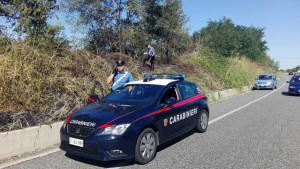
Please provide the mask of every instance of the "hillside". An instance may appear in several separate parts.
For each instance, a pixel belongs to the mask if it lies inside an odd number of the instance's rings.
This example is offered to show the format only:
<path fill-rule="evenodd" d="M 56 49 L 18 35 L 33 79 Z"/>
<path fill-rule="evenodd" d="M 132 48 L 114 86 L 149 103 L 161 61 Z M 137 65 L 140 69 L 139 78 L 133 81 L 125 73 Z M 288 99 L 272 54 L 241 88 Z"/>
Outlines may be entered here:
<path fill-rule="evenodd" d="M 143 67 L 140 61 L 142 58 L 135 59 L 120 53 L 114 53 L 106 55 L 96 55 L 84 50 L 71 51 L 69 48 L 50 51 L 46 49 L 37 49 L 20 42 L 14 42 L 4 50 L 3 49 L 0 58 L 0 94 L 1 98 L 0 105 L 0 131 L 7 131 L 36 125 L 47 124 L 63 120 L 76 108 L 84 105 L 95 80 L 99 81 L 104 89 L 104 93 L 108 94 L 111 86 L 106 84 L 106 79 L 113 67 L 115 60 L 122 59 L 126 61 L 126 69 L 132 73 L 135 80 L 141 80 L 144 74 L 157 73 L 184 73 L 188 76 L 187 80 L 195 82 L 207 95 L 211 92 L 228 88 L 239 88 L 246 85 L 251 85 L 254 79 L 259 73 L 272 71 L 243 57 L 228 58 L 218 57 L 212 52 L 205 48 L 197 53 L 187 54 L 180 56 L 176 62 L 172 64 L 160 64 L 158 60 L 156 66 L 156 70 L 151 73 L 147 67 Z"/>

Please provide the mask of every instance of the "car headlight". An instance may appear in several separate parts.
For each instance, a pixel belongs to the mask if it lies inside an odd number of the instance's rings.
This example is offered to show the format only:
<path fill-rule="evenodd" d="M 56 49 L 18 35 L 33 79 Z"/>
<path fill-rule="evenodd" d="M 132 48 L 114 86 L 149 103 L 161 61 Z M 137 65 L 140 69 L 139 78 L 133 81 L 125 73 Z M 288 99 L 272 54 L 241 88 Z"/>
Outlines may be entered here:
<path fill-rule="evenodd" d="M 122 135 L 127 129 L 130 125 L 131 124 L 119 124 L 121 125 L 110 126 L 103 129 L 99 131 L 100 132 L 95 135 Z"/>
<path fill-rule="evenodd" d="M 291 86 L 288 88 L 295 88 L 295 86 Z"/>
<path fill-rule="evenodd" d="M 272 82 L 267 82 L 267 85 L 270 85 L 271 83 Z"/>

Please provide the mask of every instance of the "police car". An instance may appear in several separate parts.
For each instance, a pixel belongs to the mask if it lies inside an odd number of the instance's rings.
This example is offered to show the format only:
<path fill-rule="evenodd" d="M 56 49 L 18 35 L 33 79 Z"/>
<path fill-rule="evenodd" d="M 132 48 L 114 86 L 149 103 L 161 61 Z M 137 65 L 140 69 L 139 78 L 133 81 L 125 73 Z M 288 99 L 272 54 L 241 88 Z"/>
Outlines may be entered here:
<path fill-rule="evenodd" d="M 162 144 L 191 130 L 202 133 L 206 131 L 208 126 L 209 110 L 206 97 L 195 83 L 190 82 L 183 80 L 187 75 L 169 74 L 158 74 L 154 75 L 145 75 L 144 80 L 131 82 L 109 94 L 101 99 L 90 99 L 92 102 L 70 114 L 66 119 L 60 131 L 61 143 L 60 148 L 68 153 L 84 157 L 103 161 L 132 158 L 136 163 L 145 164 L 151 161 L 156 156 L 157 146 Z"/>

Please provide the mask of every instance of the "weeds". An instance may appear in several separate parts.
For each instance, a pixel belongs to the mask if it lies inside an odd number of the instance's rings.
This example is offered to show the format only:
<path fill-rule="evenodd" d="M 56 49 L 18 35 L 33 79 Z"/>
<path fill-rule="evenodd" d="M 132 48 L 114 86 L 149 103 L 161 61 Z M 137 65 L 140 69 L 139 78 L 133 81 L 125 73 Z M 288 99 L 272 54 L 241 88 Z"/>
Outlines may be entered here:
<path fill-rule="evenodd" d="M 253 82 L 255 77 L 266 69 L 261 67 L 247 59 L 242 57 L 230 58 L 222 58 L 205 48 L 199 53 L 180 56 L 174 65 L 168 65 L 156 64 L 156 68 L 154 72 L 149 72 L 148 68 L 142 66 L 141 62 L 133 59 L 130 57 L 120 53 L 116 53 L 104 56 L 98 56 L 84 50 L 72 51 L 67 48 L 61 48 L 58 50 L 35 49 L 21 42 L 11 42 L 1 47 L 0 58 L 0 131 L 8 131 L 31 126 L 44 124 L 48 124 L 65 119 L 75 108 L 83 106 L 86 102 L 91 89 L 95 80 L 99 81 L 103 88 L 105 96 L 110 92 L 110 85 L 106 85 L 106 79 L 115 64 L 116 60 L 121 59 L 126 61 L 126 69 L 132 73 L 135 81 L 143 78 L 143 74 L 156 73 L 184 73 L 188 75 L 187 80 L 195 82 L 204 92 L 208 92 L 228 88 L 240 88 Z"/>

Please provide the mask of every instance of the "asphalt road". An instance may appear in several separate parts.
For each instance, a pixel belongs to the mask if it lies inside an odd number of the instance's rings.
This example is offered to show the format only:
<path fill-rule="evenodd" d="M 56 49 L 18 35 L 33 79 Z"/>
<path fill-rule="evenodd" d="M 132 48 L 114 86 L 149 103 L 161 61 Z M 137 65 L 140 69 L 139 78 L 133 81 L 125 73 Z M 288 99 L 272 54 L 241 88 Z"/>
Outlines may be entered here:
<path fill-rule="evenodd" d="M 300 96 L 287 96 L 288 83 L 284 82 L 292 76 L 282 75 L 277 90 L 255 90 L 243 95 L 209 105 L 211 112 L 209 126 L 207 132 L 202 134 L 190 132 L 183 136 L 171 142 L 160 147 L 156 157 L 153 161 L 145 165 L 138 165 L 125 160 L 109 162 L 101 162 L 68 155 L 63 151 L 59 151 L 37 158 L 30 160 L 8 167 L 12 169 L 21 169 L 28 168 L 32 169 L 51 168 L 59 169 L 72 168 L 84 169 L 97 168 L 128 168 L 132 169 L 139 168 L 155 168 L 159 169 L 174 168 L 236 168 L 240 169 L 245 168 L 300 168 Z"/>

